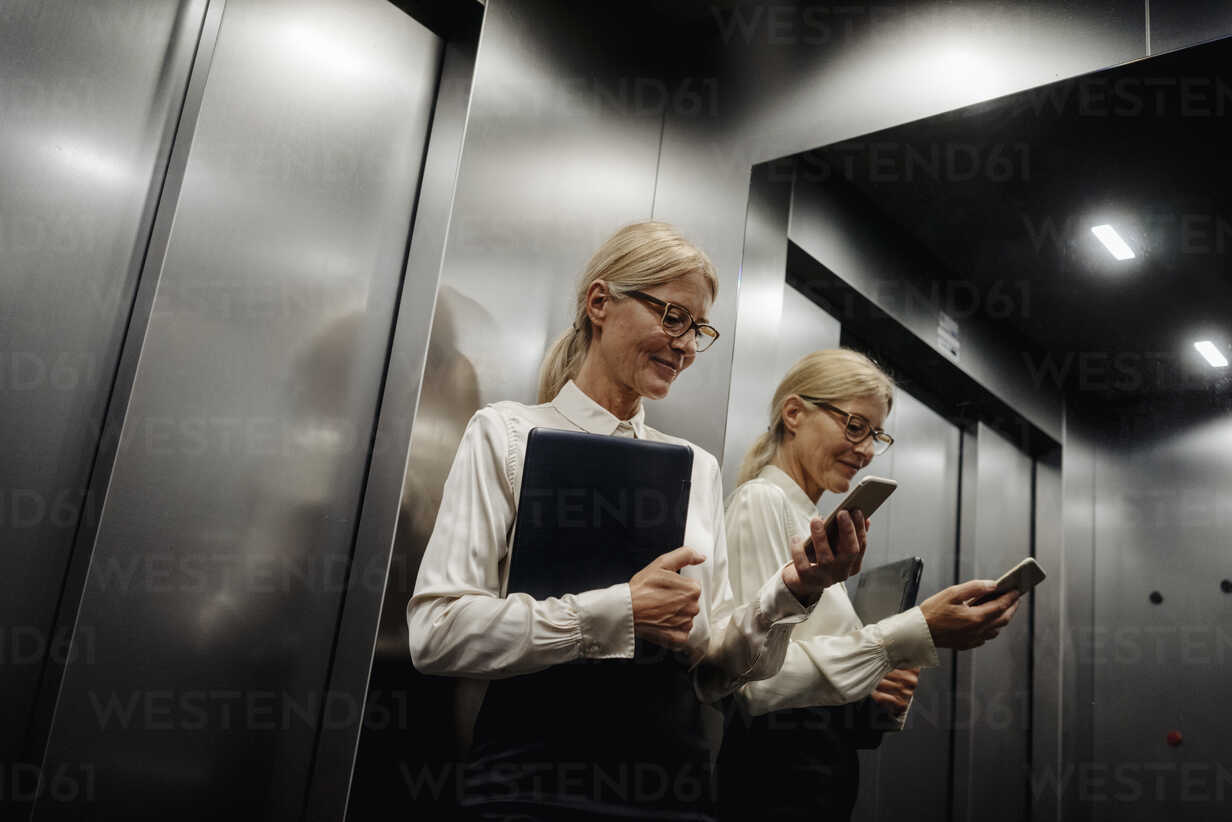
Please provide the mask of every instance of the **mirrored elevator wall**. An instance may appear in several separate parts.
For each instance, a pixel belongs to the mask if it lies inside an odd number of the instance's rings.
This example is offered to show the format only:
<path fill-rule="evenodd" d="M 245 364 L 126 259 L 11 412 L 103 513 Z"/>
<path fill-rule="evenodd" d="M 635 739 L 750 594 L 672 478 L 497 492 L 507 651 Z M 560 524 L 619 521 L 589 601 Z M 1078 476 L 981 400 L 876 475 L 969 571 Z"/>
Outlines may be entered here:
<path fill-rule="evenodd" d="M 53 623 L 75 632 L 61 658 L 30 653 L 4 681 L 19 708 L 37 700 L 20 753 L 23 776 L 44 766 L 33 818 L 214 818 L 237 809 L 272 820 L 302 817 L 322 727 L 339 724 L 358 730 L 363 705 L 328 697 L 336 642 L 440 70 L 441 39 L 391 5 L 377 0 L 308 3 L 273 0 L 179 4 L 4 4 L 6 87 L 29 92 L 13 103 L 20 129 L 5 128 L 3 161 L 21 185 L 4 187 L 3 225 L 21 232 L 5 243 L 5 357 L 28 370 L 2 392 L 20 477 L 43 485 L 7 487 L 43 503 L 49 512 L 5 542 L 4 561 L 21 561 L 4 583 L 17 585 L 15 625 L 49 637 Z M 5 796 L 29 807 L 36 788 L 8 781 Z"/>
<path fill-rule="evenodd" d="M 1061 749 L 1063 627 L 1060 610 L 1063 552 L 1059 531 L 1061 484 L 1058 451 L 1039 430 L 1027 438 L 1013 434 L 1033 427 L 1020 417 L 1017 429 L 999 415 L 1018 409 L 993 401 L 963 403 L 961 396 L 945 396 L 920 367 L 930 356 L 951 372 L 952 387 L 976 385 L 961 363 L 980 376 L 996 374 L 990 387 L 1013 396 L 1028 389 L 999 345 L 981 346 L 990 331 L 964 325 L 965 344 L 959 364 L 942 360 L 920 330 L 935 322 L 938 306 L 928 304 L 929 288 L 916 288 L 910 301 L 902 297 L 923 277 L 918 258 L 886 259 L 894 245 L 889 227 L 857 211 L 821 208 L 822 192 L 802 188 L 790 162 L 761 164 L 753 169 L 743 268 L 756 335 L 744 335 L 732 368 L 743 390 L 731 392 L 723 472 L 735 479 L 742 454 L 766 423 L 770 396 L 791 363 L 810 351 L 841 344 L 872 352 L 899 380 L 896 404 L 887 420 L 899 441 L 865 472 L 896 477 L 902 485 L 870 539 L 869 556 L 874 564 L 917 554 L 926 560 L 922 597 L 963 579 L 996 577 L 1027 555 L 1038 555 L 1058 584 L 1038 610 L 1028 606 L 995 643 L 967 654 L 941 653 L 941 667 L 924 672 L 907 733 L 890 735 L 878 750 L 862 752 L 861 800 L 856 811 L 859 820 L 894 819 L 908 808 L 928 807 L 928 819 L 977 819 L 995 811 L 999 819 L 1059 819 L 1061 796 L 1045 779 L 1075 754 Z M 1060 404 L 1060 397 L 1040 392 L 1033 405 L 1044 418 Z M 842 281 L 844 289 L 819 285 L 811 268 L 823 268 L 810 252 L 825 260 L 825 276 Z M 906 343 L 887 348 L 873 345 L 892 325 Z M 999 429 L 968 415 L 971 408 L 993 411 Z M 824 495 L 818 508 L 824 515 L 836 502 Z"/>

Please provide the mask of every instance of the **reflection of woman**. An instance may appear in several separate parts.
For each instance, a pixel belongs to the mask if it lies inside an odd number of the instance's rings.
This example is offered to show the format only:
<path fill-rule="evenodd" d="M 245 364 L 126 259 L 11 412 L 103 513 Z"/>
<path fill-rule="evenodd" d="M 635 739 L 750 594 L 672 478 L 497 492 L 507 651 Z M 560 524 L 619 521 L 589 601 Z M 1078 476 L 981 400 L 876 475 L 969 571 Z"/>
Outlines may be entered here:
<path fill-rule="evenodd" d="M 686 444 L 645 424 L 641 397 L 664 398 L 678 374 L 718 336 L 704 320 L 718 287 L 710 261 L 667 224 L 650 222 L 628 225 L 604 244 L 592 259 L 578 291 L 574 327 L 555 342 L 542 370 L 539 406 L 499 401 L 471 417 L 445 484 L 442 502 L 408 608 L 411 654 L 422 672 L 491 679 L 466 770 L 464 802 L 482 818 L 575 819 L 580 814 L 626 818 L 712 819 L 708 751 L 704 743 L 700 706 L 749 681 L 774 674 L 782 662 L 792 625 L 803 620 L 826 586 L 845 577 L 862 552 L 863 537 L 849 524 L 834 551 L 817 538 L 817 563 L 808 560 L 803 543 L 780 547 L 785 561 L 748 589 L 747 604 L 737 606 L 728 583 L 720 474 L 716 459 L 696 445 L 684 547 L 673 547 L 631 578 L 603 589 L 569 592 L 543 600 L 505 590 L 527 432 L 535 425 Z M 680 654 L 633 654 L 646 641 Z M 576 660 L 627 660 L 623 663 L 563 665 Z"/>
<path fill-rule="evenodd" d="M 857 739 L 865 722 L 855 710 L 818 707 L 846 705 L 869 697 L 876 706 L 903 719 L 922 667 L 937 665 L 936 647 L 971 648 L 995 636 L 1016 611 L 1016 592 L 977 608 L 963 603 L 994 588 L 990 581 L 973 581 L 944 590 L 913 609 L 863 627 L 841 583 L 828 589 L 806 621 L 795 627 L 782 669 L 774 677 L 743 685 L 736 697 L 737 710 L 729 723 L 718 765 L 723 820 L 849 818 L 858 785 Z M 780 562 L 781 546 L 808 527 L 822 492 L 846 492 L 854 475 L 894 441 L 881 429 L 893 400 L 893 382 L 862 354 L 842 349 L 815 352 L 799 360 L 781 381 L 772 401 L 771 423 L 741 464 L 741 484 L 728 499 L 726 519 L 734 591 L 738 600 L 758 574 Z M 764 786 L 785 780 L 798 788 L 790 793 L 764 790 Z"/>

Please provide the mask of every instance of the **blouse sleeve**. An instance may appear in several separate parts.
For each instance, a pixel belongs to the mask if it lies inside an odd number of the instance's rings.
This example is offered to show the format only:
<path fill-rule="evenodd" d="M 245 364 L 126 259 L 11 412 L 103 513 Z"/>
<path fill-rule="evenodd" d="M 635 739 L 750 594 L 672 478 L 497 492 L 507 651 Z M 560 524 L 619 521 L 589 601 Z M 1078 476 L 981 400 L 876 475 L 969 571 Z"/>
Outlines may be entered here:
<path fill-rule="evenodd" d="M 697 696 L 702 702 L 712 702 L 733 691 L 746 682 L 772 676 L 782 665 L 793 627 L 807 618 L 809 612 L 787 587 L 782 578 L 782 565 L 773 566 L 745 596 L 736 596 L 729 576 L 726 534 L 721 493 L 721 476 L 716 462 L 714 466 L 715 504 L 713 530 L 715 541 L 712 555 L 714 562 L 703 565 L 710 575 L 703 583 L 703 590 L 708 595 L 710 618 L 709 646 L 694 669 L 694 685 Z"/>
<path fill-rule="evenodd" d="M 918 607 L 854 631 L 833 635 L 820 635 L 788 642 L 782 665 L 773 676 L 745 684 L 739 691 L 753 716 L 787 708 L 847 704 L 869 695 L 883 676 L 895 668 L 936 666 L 939 661 L 926 623 Z M 787 561 L 790 541 L 804 536 L 791 533 L 782 493 L 772 487 L 755 484 L 743 486 L 733 497 L 726 514 L 734 561 L 732 577 L 746 587 L 770 565 Z M 830 588 L 822 596 L 846 596 L 842 591 Z"/>
<path fill-rule="evenodd" d="M 510 440 L 504 419 L 497 410 L 489 406 L 477 412 L 468 423 L 445 483 L 442 500 L 407 609 L 412 662 L 420 672 L 493 679 L 529 673 L 578 658 L 632 658 L 634 650 L 632 605 L 628 582 L 606 588 L 539 600 L 521 592 L 503 596 L 502 574 L 508 554 L 508 542 L 516 515 L 513 488 L 505 470 Z"/>

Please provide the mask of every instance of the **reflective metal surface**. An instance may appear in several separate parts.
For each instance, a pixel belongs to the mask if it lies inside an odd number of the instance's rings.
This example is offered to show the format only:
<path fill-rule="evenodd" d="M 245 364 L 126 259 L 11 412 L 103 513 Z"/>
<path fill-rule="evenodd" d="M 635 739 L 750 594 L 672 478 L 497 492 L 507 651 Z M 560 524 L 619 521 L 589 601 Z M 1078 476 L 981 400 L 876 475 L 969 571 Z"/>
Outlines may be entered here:
<path fill-rule="evenodd" d="M 474 42 L 460 37 L 446 46 L 392 347 L 371 466 L 330 689 L 356 701 L 366 700 L 365 715 L 389 717 L 386 721 L 370 722 L 361 729 L 358 722 L 324 730 L 316 762 L 308 816 L 313 819 L 342 819 L 351 795 L 350 818 L 362 818 L 381 802 L 382 793 L 369 787 L 375 783 L 385 789 L 400 783 L 396 769 L 411 714 L 401 682 L 411 675 L 404 608 L 414 580 L 407 573 L 409 561 L 405 553 L 393 553 L 395 535 L 409 513 L 423 503 L 420 488 L 405 482 L 413 418 L 421 394 L 441 262 L 453 198 L 474 62 Z M 387 663 L 374 672 L 374 655 Z M 439 391 L 440 385 L 427 385 L 430 395 Z M 416 703 L 417 711 L 430 708 Z"/>
<path fill-rule="evenodd" d="M 1033 527 L 1033 553 L 1050 578 L 1051 584 L 1039 586 L 1022 608 L 1030 610 L 1021 616 L 1031 618 L 1032 632 L 1031 800 L 1032 818 L 1036 820 L 1057 820 L 1063 815 L 1063 792 L 1060 776 L 1066 764 L 1074 760 L 1063 751 L 1064 675 L 1068 661 L 1064 655 L 1067 639 L 1063 602 L 1068 583 L 1063 522 L 1063 475 L 1058 452 L 1035 459 Z"/>
<path fill-rule="evenodd" d="M 0 531 L 0 603 L 4 650 L 0 663 L 0 700 L 6 707 L 0 725 L 0 767 L 6 783 L 0 802 L 30 800 L 43 740 L 34 718 L 37 693 L 53 699 L 58 669 L 68 657 L 68 631 L 53 627 L 74 608 L 80 592 L 63 588 L 76 531 L 93 532 L 100 500 L 85 494 L 124 333 L 204 11 L 204 0 L 169 3 L 137 0 L 92 3 L 87 14 L 76 2 L 7 0 L 0 2 L 0 225 Z"/>
<path fill-rule="evenodd" d="M 977 820 L 993 816 L 1007 820 L 1028 820 L 1028 804 L 1031 689 L 1031 631 L 1029 612 L 1020 612 L 995 641 L 969 653 L 973 687 L 969 701 L 957 705 L 956 724 L 970 723 L 970 771 L 967 780 L 966 815 L 958 818 Z M 981 423 L 978 431 L 975 543 L 963 543 L 960 550 L 972 553 L 974 578 L 996 579 L 1031 553 L 1032 460 L 999 434 Z M 964 775 L 956 774 L 960 786 Z"/>
<path fill-rule="evenodd" d="M 1144 9 L 1141 0 L 1122 0 L 1081 7 L 1059 0 L 1028 4 L 1002 0 L 990 3 L 907 4 L 828 6 L 804 3 L 754 3 L 708 4 L 707 13 L 720 30 L 709 57 L 689 56 L 688 69 L 671 82 L 698 95 L 702 103 L 668 108 L 654 202 L 654 216 L 677 222 L 708 251 L 718 270 L 722 288 L 715 316 L 732 328 L 746 309 L 737 294 L 743 287 L 741 266 L 751 170 L 756 164 L 1049 81 L 1137 58 L 1144 54 Z M 689 422 L 691 413 L 673 396 L 662 404 L 682 434 L 713 450 L 722 442 L 719 426 L 711 418 Z M 705 375 L 704 386 L 729 384 L 733 372 L 714 360 L 692 368 Z M 728 394 L 712 395 L 703 387 L 703 404 L 718 407 Z M 739 357 L 739 341 L 728 337 L 719 343 Z M 759 340 L 767 333 L 744 323 L 743 333 Z M 773 328 L 775 316 L 767 314 L 764 328 Z M 753 304 L 763 299 L 754 287 Z"/>
<path fill-rule="evenodd" d="M 901 388 L 885 426 L 895 437 L 895 445 L 884 455 L 876 458 L 864 473 L 894 477 L 900 485 L 883 512 L 874 517 L 873 534 L 881 532 L 885 551 L 872 556 L 874 545 L 870 542 L 867 568 L 915 555 L 925 559 L 919 601 L 954 583 L 957 538 L 960 464 L 960 430 Z M 861 752 L 861 792 L 854 819 L 890 822 L 927 808 L 942 819 L 948 804 L 952 714 L 952 668 L 954 651 L 939 650 L 940 666 L 922 671 L 904 732 L 885 735 L 879 750 Z"/>
<path fill-rule="evenodd" d="M 790 181 L 774 180 L 769 166 L 754 168 L 749 193 L 749 206 L 744 231 L 744 250 L 739 285 L 739 304 L 741 308 L 732 331 L 738 342 L 730 347 L 732 390 L 727 394 L 724 440 L 721 462 L 725 492 L 730 493 L 738 484 L 740 462 L 757 437 L 767 426 L 770 401 L 785 372 L 782 362 L 795 352 L 797 357 L 813 349 L 798 350 L 796 343 L 805 344 L 805 335 L 812 337 L 812 322 L 797 324 L 800 336 L 783 333 L 786 329 L 784 312 L 786 259 L 787 247 L 786 237 L 790 202 Z M 811 315 L 820 324 L 825 323 L 825 314 L 810 303 Z M 831 322 L 835 343 L 838 337 L 837 322 Z M 781 367 L 766 367 L 771 362 Z"/>
<path fill-rule="evenodd" d="M 1105 786 L 1089 776 L 1084 783 L 1093 800 L 1095 821 L 1165 819 L 1187 822 L 1217 818 L 1226 809 L 1232 777 L 1232 714 L 1228 709 L 1229 659 L 1232 655 L 1232 595 L 1220 582 L 1232 579 L 1228 542 L 1232 511 L 1228 503 L 1232 488 L 1232 421 L 1225 411 L 1194 420 L 1159 414 L 1122 422 L 1122 430 L 1099 439 L 1095 469 L 1094 539 L 1096 564 L 1095 633 L 1089 648 L 1095 670 L 1094 768 L 1113 777 Z M 1181 734 L 1175 745 L 1168 742 L 1169 732 Z"/>
<path fill-rule="evenodd" d="M 234 0 L 227 3 L 169 239 L 157 252 L 162 266 L 78 621 L 78 636 L 93 636 L 95 658 L 68 664 L 49 745 L 46 770 L 90 766 L 93 795 L 40 803 L 35 818 L 91 813 L 128 818 L 212 818 L 239 808 L 271 819 L 301 816 L 317 729 L 358 706 L 326 701 L 327 674 L 350 555 L 435 85 L 439 53 L 436 39 L 391 6 L 372 0 L 314 4 Z"/>
<path fill-rule="evenodd" d="M 1089 650 L 1094 631 L 1095 596 L 1094 539 L 1095 447 L 1092 431 L 1072 410 L 1067 409 L 1062 471 L 1062 485 L 1064 498 L 1062 518 L 1064 555 L 1062 604 L 1063 648 L 1061 699 L 1061 755 L 1063 772 L 1076 772 L 1077 765 L 1093 761 L 1093 704 L 1095 699 L 1093 661 Z M 1062 784 L 1061 818 L 1067 820 L 1089 820 L 1090 814 L 1086 792 L 1078 779 L 1070 779 Z"/>

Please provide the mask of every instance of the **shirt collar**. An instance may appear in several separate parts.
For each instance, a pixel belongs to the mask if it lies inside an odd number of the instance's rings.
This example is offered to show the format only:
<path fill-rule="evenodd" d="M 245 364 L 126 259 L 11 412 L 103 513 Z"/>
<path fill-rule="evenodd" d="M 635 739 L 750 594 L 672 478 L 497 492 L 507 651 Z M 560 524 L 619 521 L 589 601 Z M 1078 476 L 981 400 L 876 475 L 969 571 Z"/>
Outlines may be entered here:
<path fill-rule="evenodd" d="M 818 505 L 809 499 L 807 495 L 791 476 L 775 465 L 769 463 L 759 472 L 758 477 L 767 480 L 784 491 L 793 507 L 810 517 L 818 515 Z"/>
<path fill-rule="evenodd" d="M 638 410 L 628 421 L 622 421 L 586 394 L 571 379 L 562 388 L 555 398 L 551 401 L 551 405 L 571 422 L 583 430 L 592 433 L 609 435 L 616 433 L 623 423 L 630 425 L 638 439 L 645 438 L 645 404 L 639 402 Z"/>

